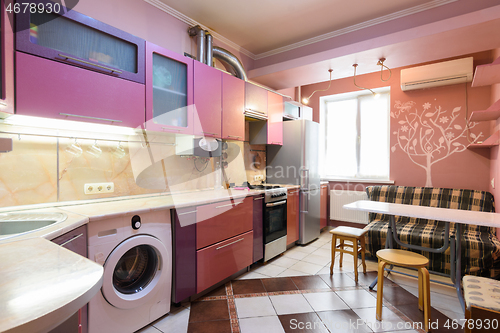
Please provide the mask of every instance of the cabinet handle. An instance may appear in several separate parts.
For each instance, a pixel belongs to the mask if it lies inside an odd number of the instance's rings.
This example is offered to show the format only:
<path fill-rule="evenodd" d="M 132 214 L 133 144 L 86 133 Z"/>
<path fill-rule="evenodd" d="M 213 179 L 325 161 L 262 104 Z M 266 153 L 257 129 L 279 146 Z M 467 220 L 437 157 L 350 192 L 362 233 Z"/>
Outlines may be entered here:
<path fill-rule="evenodd" d="M 282 144 L 282 142 L 272 142 L 272 144 Z"/>
<path fill-rule="evenodd" d="M 227 137 L 234 138 L 243 138 L 240 136 L 227 135 Z"/>
<path fill-rule="evenodd" d="M 97 64 L 87 61 L 72 57 L 67 55 L 59 54 L 58 55 L 66 60 L 70 59 L 71 60 L 89 65 L 97 67 L 102 69 L 111 71 L 112 73 L 116 73 L 120 74 L 123 72 L 109 67 L 108 67 Z"/>
<path fill-rule="evenodd" d="M 263 198 L 265 197 L 257 197 L 259 198 L 254 198 L 254 201 L 261 200 L 265 199 Z"/>
<path fill-rule="evenodd" d="M 239 204 L 237 203 L 230 203 L 232 204 L 228 204 L 214 207 L 217 209 L 217 208 L 221 208 L 231 206 L 235 206 Z"/>
<path fill-rule="evenodd" d="M 285 200 L 277 202 L 274 203 L 270 203 L 266 204 L 266 207 L 272 207 L 282 205 L 287 203 L 287 201 Z"/>
<path fill-rule="evenodd" d="M 9 105 L 7 103 L 0 101 L 0 105 L 3 106 L 7 107 Z"/>
<path fill-rule="evenodd" d="M 299 190 L 294 190 L 296 191 L 291 191 L 290 194 L 295 194 L 299 192 Z"/>
<path fill-rule="evenodd" d="M 59 245 L 62 247 L 63 247 L 69 243 L 77 239 L 82 236 L 83 236 L 83 233 L 80 234 L 73 237 L 67 241 Z"/>
<path fill-rule="evenodd" d="M 206 132 L 202 132 L 203 134 L 216 135 L 218 134 L 216 133 Z"/>
<path fill-rule="evenodd" d="M 160 128 L 164 130 L 175 131 L 180 131 L 178 132 L 182 131 L 182 129 L 178 129 L 166 127 L 162 127 Z"/>
<path fill-rule="evenodd" d="M 230 243 L 216 248 L 216 250 L 222 249 L 223 248 L 234 244 L 243 240 L 245 239 L 243 238 L 238 240 L 237 240 Z"/>
<path fill-rule="evenodd" d="M 178 217 L 179 216 L 190 214 L 196 213 L 198 211 L 194 210 L 196 211 L 192 211 L 181 213 L 177 213 Z"/>
<path fill-rule="evenodd" d="M 121 120 L 117 120 L 104 118 L 95 117 L 79 115 L 63 113 L 59 113 L 59 115 L 64 116 L 81 118 L 97 120 L 112 122 L 117 122 L 121 123 L 122 122 Z"/>

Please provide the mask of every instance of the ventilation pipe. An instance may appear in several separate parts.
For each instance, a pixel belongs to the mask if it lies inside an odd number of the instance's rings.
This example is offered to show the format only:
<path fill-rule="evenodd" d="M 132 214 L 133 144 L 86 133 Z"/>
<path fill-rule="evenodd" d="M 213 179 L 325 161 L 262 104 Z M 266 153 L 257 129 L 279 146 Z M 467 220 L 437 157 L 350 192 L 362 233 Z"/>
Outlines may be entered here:
<path fill-rule="evenodd" d="M 242 64 L 237 57 L 230 52 L 222 48 L 214 46 L 213 49 L 213 57 L 221 61 L 226 69 L 228 71 L 237 77 L 245 81 L 249 81 L 248 80 L 246 73 Z"/>
<path fill-rule="evenodd" d="M 203 63 L 206 63 L 205 46 L 205 30 L 201 29 L 201 28 L 198 24 L 197 26 L 190 28 L 188 31 L 189 36 L 193 37 L 196 36 L 197 40 L 197 60 Z"/>
<path fill-rule="evenodd" d="M 208 32 L 207 31 L 205 36 L 206 44 L 206 64 L 213 67 L 213 36 Z"/>

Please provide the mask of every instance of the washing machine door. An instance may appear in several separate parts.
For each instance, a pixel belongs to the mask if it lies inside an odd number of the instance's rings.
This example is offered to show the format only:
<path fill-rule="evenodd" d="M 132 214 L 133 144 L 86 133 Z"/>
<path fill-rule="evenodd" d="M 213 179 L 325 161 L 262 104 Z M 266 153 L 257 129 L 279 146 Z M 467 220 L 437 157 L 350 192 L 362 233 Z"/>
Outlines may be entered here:
<path fill-rule="evenodd" d="M 162 268 L 167 267 L 169 258 L 167 249 L 164 244 L 154 237 L 149 235 L 138 235 L 130 238 L 119 244 L 109 255 L 104 265 L 104 271 L 102 291 L 104 298 L 112 305 L 118 308 L 125 309 L 132 309 L 144 304 L 157 294 L 159 289 L 164 290 L 167 279 L 167 271 Z"/>

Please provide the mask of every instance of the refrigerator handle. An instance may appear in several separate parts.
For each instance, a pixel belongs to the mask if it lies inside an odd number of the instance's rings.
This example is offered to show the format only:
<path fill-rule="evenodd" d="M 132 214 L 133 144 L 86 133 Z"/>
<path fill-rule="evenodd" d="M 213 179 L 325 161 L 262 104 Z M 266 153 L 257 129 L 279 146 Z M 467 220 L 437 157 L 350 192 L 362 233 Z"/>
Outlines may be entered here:
<path fill-rule="evenodd" d="M 304 177 L 301 177 L 301 180 L 305 178 L 307 180 L 302 184 L 301 182 L 301 187 L 302 187 L 301 189 L 309 191 L 310 182 L 309 171 L 311 170 L 307 169 L 302 169 L 299 171 L 304 172 Z M 305 185 L 306 186 L 302 186 L 304 183 Z"/>
<path fill-rule="evenodd" d="M 301 190 L 302 196 L 302 204 L 303 210 L 299 211 L 302 213 L 308 213 L 309 205 L 309 192 L 302 192 Z"/>

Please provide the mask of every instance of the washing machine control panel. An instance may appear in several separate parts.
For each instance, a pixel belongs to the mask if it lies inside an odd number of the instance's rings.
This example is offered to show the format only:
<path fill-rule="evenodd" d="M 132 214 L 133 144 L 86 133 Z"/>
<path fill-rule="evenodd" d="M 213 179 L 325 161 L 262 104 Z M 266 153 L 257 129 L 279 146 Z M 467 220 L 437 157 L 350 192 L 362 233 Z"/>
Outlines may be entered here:
<path fill-rule="evenodd" d="M 141 226 L 141 220 L 140 216 L 136 215 L 134 215 L 131 220 L 132 226 L 133 229 L 136 230 L 140 228 Z"/>

